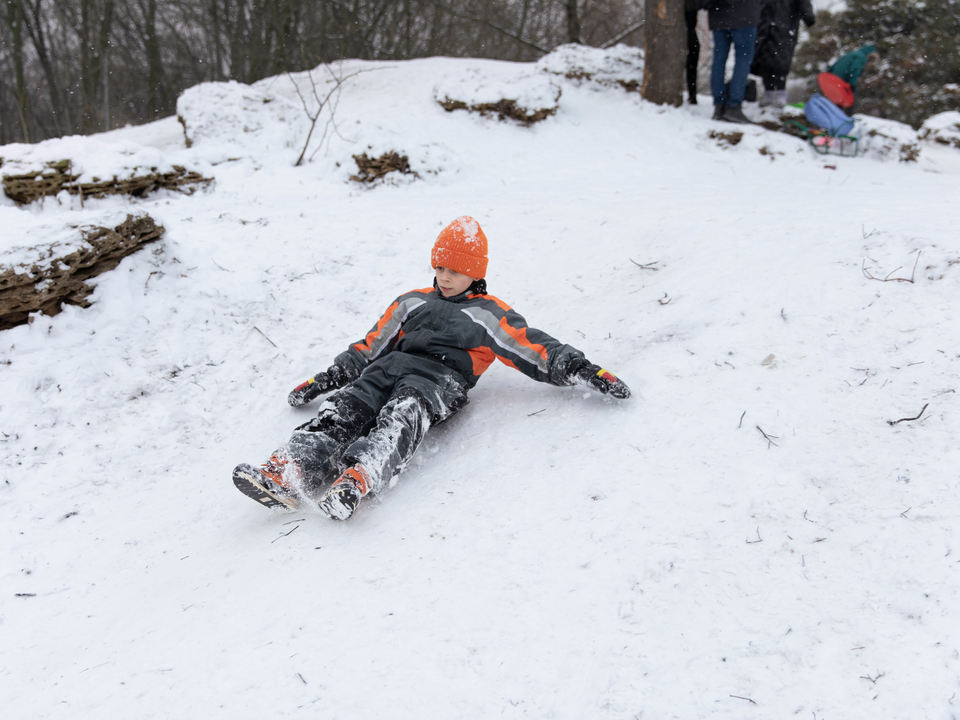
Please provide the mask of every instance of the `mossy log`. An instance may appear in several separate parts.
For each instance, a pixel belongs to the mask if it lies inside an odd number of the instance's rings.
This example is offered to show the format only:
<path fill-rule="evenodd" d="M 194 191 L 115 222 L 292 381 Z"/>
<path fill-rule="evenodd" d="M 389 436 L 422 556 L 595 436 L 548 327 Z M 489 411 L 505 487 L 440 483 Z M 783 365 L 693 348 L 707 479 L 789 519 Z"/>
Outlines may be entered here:
<path fill-rule="evenodd" d="M 56 247 L 36 247 L 38 258 L 51 258 L 33 265 L 28 269 L 0 265 L 0 331 L 29 322 L 30 314 L 38 311 L 49 316 L 57 315 L 65 304 L 87 307 L 91 304 L 87 298 L 94 290 L 84 281 L 115 268 L 123 258 L 160 237 L 166 229 L 157 225 L 149 215 L 127 216 L 125 221 L 114 228 L 90 227 L 80 229 L 86 246 L 65 256 L 56 257 Z"/>

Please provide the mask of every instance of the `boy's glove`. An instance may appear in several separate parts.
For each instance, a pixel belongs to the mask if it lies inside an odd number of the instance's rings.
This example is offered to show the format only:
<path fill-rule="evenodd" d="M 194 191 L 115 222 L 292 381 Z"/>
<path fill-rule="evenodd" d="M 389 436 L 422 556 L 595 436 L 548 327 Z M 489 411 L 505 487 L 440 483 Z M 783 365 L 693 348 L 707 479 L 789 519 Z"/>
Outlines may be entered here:
<path fill-rule="evenodd" d="M 347 374 L 339 365 L 332 365 L 327 371 L 319 373 L 294 389 L 288 396 L 288 403 L 294 407 L 300 407 L 310 402 L 327 391 L 339 388 L 346 384 L 348 380 Z"/>
<path fill-rule="evenodd" d="M 603 394 L 610 394 L 619 399 L 627 399 L 632 395 L 629 388 L 624 382 L 608 371 L 582 358 L 571 363 L 567 379 L 572 383 L 584 384 Z"/>

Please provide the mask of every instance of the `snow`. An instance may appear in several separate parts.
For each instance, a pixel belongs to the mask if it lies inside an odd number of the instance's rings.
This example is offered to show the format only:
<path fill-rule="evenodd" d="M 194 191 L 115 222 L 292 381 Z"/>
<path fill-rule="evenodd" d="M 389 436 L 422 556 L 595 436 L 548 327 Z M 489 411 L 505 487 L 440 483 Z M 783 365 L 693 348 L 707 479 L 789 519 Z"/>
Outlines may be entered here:
<path fill-rule="evenodd" d="M 932 116 L 925 121 L 920 129 L 919 136 L 926 140 L 952 146 L 960 150 L 960 111 L 948 111 Z"/>
<path fill-rule="evenodd" d="M 643 66 L 642 51 L 637 48 L 621 44 L 607 50 L 603 50 L 582 45 L 569 44 L 561 46 L 539 60 L 535 67 L 542 72 L 563 76 L 568 80 L 594 83 L 604 86 L 622 86 L 632 83 L 637 84 L 642 77 Z"/>
<path fill-rule="evenodd" d="M 70 157 L 101 176 L 175 163 L 217 178 L 204 192 L 79 201 L 65 194 L 25 208 L 0 204 L 1 250 L 17 260 L 44 238 L 67 242 L 70 228 L 145 211 L 166 228 L 164 237 L 97 279 L 90 309 L 75 308 L 0 333 L 0 584 L 0 710 L 5 718 L 151 717 L 506 718 L 951 718 L 957 714 L 960 646 L 958 554 L 960 345 L 958 341 L 960 151 L 921 140 L 915 163 L 873 152 L 859 158 L 820 157 L 795 137 L 710 122 L 709 98 L 679 109 L 656 107 L 617 86 L 567 78 L 530 65 L 435 58 L 401 63 L 344 63 L 333 119 L 321 115 L 305 165 L 293 168 L 310 125 L 289 75 L 245 86 L 200 86 L 183 95 L 190 149 L 175 118 L 96 136 L 0 148 L 5 161 L 31 165 Z M 291 409 L 286 394 L 363 335 L 398 294 L 431 284 L 430 247 L 443 226 L 467 213 L 490 239 L 489 291 L 629 384 L 634 396 L 623 403 L 585 390 L 537 384 L 499 363 L 489 369 L 460 413 L 433 429 L 397 485 L 338 525 L 309 508 L 290 516 L 266 512 L 234 489 L 229 473 L 240 462 L 261 462 L 318 408 Z M 438 106 L 435 87 L 547 87 L 561 88 L 557 114 L 531 127 Z M 418 175 L 361 187 L 349 181 L 355 154 L 406 153 Z M 744 131 L 734 146 L 709 134 Z"/>
<path fill-rule="evenodd" d="M 441 78 L 434 89 L 433 95 L 438 102 L 458 100 L 472 106 L 498 102 L 503 99 L 515 100 L 519 106 L 529 110 L 555 108 L 562 89 L 534 65 L 518 63 L 509 63 L 487 60 L 474 60 L 464 67 L 459 67 L 452 73 Z"/>

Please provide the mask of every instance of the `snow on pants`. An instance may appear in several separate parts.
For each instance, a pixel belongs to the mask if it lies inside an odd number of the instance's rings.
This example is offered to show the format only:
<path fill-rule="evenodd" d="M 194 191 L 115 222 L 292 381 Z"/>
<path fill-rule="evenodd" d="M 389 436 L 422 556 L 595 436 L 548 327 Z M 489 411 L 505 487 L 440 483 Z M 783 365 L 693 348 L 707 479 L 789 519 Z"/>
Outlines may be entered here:
<path fill-rule="evenodd" d="M 370 364 L 359 378 L 323 402 L 315 419 L 296 429 L 289 442 L 277 451 L 297 464 L 307 490 L 331 482 L 347 467 L 360 462 L 370 475 L 372 493 L 380 491 L 412 458 L 430 426 L 447 418 L 466 403 L 465 381 L 460 374 L 430 357 L 393 352 Z"/>

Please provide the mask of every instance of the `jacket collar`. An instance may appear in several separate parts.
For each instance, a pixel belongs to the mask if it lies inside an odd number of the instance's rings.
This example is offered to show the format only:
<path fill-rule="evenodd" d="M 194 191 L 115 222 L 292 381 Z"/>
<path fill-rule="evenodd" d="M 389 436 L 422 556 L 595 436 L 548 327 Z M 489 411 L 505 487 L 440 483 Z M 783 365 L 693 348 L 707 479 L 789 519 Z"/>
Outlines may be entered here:
<path fill-rule="evenodd" d="M 486 280 L 482 278 L 474 281 L 464 292 L 449 298 L 445 297 L 440 291 L 435 277 L 433 283 L 434 290 L 438 298 L 452 302 L 459 302 L 465 299 L 472 294 L 487 295 L 487 289 Z"/>

